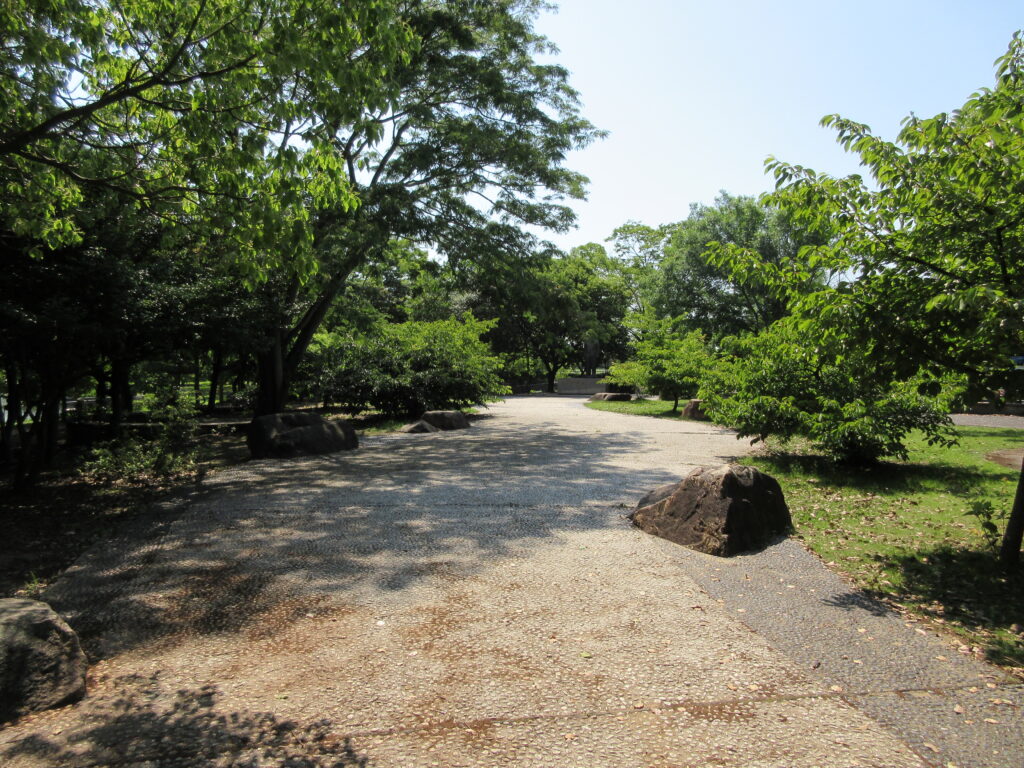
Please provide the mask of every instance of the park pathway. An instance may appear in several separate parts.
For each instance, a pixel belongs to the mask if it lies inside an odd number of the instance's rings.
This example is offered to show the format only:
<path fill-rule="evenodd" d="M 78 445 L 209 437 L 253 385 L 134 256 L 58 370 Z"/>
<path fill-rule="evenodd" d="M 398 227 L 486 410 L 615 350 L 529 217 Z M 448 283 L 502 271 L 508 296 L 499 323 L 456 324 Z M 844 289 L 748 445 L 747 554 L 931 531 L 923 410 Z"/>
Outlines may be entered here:
<path fill-rule="evenodd" d="M 82 635 L 93 660 L 88 698 L 78 705 L 34 716 L 0 731 L 0 765 L 24 766 L 521 766 L 553 768 L 755 766 L 1020 766 L 1022 690 L 1009 679 L 862 599 L 793 541 L 729 561 L 699 555 L 640 533 L 623 517 L 646 490 L 677 479 L 694 466 L 718 464 L 746 450 L 731 433 L 709 425 L 637 418 L 585 409 L 581 398 L 521 397 L 493 406 L 466 432 L 369 438 L 357 452 L 286 462 L 253 462 L 212 477 L 188 499 L 155 511 L 116 541 L 85 556 L 46 596 Z"/>

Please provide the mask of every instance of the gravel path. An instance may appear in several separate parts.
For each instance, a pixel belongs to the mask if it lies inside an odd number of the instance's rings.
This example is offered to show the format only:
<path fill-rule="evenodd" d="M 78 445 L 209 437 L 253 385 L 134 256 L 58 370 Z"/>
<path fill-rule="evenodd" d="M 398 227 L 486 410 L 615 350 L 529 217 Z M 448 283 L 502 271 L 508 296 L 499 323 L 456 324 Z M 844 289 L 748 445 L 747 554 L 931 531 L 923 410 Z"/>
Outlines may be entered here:
<path fill-rule="evenodd" d="M 951 418 L 954 424 L 965 426 L 978 426 L 1000 428 L 1024 429 L 1024 416 L 1005 414 L 953 414 Z"/>
<path fill-rule="evenodd" d="M 117 543 L 84 557 L 46 596 L 80 633 L 93 660 L 88 699 L 76 706 L 33 716 L 0 731 L 0 761 L 9 766 L 550 766 L 554 768 L 725 766 L 1019 766 L 1023 737 L 1020 686 L 865 601 L 792 541 L 731 561 L 699 555 L 641 533 L 623 518 L 641 494 L 700 465 L 718 464 L 745 450 L 732 434 L 709 425 L 637 418 L 585 409 L 580 398 L 522 397 L 495 406 L 468 431 L 367 440 L 358 452 L 290 462 L 254 462 L 215 476 L 187 502 L 152 513 Z"/>

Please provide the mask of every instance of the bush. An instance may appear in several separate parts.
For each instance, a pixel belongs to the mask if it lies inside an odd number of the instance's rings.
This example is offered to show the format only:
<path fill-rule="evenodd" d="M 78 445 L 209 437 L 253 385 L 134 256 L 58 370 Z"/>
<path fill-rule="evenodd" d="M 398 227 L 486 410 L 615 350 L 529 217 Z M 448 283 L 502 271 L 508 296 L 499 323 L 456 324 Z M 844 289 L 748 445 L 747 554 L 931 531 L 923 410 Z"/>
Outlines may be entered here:
<path fill-rule="evenodd" d="M 921 430 L 930 443 L 951 445 L 956 441 L 948 414 L 950 401 L 957 390 L 954 382 L 946 382 L 934 397 L 922 394 L 937 384 L 921 377 L 906 381 L 895 380 L 887 370 L 874 364 L 864 350 L 843 348 L 787 318 L 758 335 L 725 342 L 726 350 L 704 376 L 700 392 L 706 412 L 716 421 L 737 429 L 740 435 L 762 441 L 771 435 L 785 442 L 795 437 L 806 437 L 817 448 L 833 458 L 850 463 L 871 463 L 883 457 L 907 458 L 904 439 L 911 430 Z"/>
<path fill-rule="evenodd" d="M 127 437 L 95 446 L 81 468 L 83 474 L 104 483 L 155 484 L 195 471 L 197 454 L 194 440 L 196 431 L 195 410 L 180 402 L 174 389 L 151 397 L 149 401 L 153 418 L 160 425 L 156 439 L 147 441 L 132 437 Z"/>
<path fill-rule="evenodd" d="M 306 393 L 326 403 L 336 404 L 352 412 L 370 409 L 394 416 L 418 415 L 425 410 L 464 407 L 496 400 L 509 391 L 498 375 L 501 363 L 479 337 L 494 325 L 467 314 L 462 319 L 377 325 L 369 334 L 357 336 L 326 333 L 317 334 L 303 370 Z"/>
<path fill-rule="evenodd" d="M 605 380 L 618 385 L 634 387 L 642 391 L 657 393 L 662 399 L 674 401 L 673 411 L 677 408 L 679 399 L 694 397 L 697 393 L 700 380 L 711 359 L 702 334 L 696 330 L 683 335 L 673 330 L 671 320 L 647 321 L 640 329 L 640 336 L 632 345 L 634 354 L 633 359 L 612 366 Z"/>

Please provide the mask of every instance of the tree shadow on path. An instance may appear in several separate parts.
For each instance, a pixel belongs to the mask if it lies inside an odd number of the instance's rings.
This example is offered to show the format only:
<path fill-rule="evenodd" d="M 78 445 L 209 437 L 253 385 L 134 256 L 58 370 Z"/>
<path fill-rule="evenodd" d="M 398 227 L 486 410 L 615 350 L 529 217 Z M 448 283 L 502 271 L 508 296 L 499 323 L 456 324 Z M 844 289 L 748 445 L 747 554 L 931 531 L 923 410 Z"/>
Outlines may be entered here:
<path fill-rule="evenodd" d="M 188 503 L 152 515 L 114 544 L 84 557 L 44 598 L 70 620 L 92 659 L 107 658 L 143 645 L 156 649 L 180 643 L 190 636 L 245 632 L 271 634 L 303 616 L 326 612 L 348 603 L 371 605 L 440 575 L 467 577 L 500 557 L 511 556 L 572 533 L 623 524 L 619 516 L 646 490 L 679 478 L 663 469 L 641 471 L 620 459 L 648 449 L 643 435 L 608 432 L 593 436 L 548 422 L 521 429 L 494 420 L 494 427 L 373 442 L 358 451 L 305 460 L 257 462 L 217 475 Z"/>
<path fill-rule="evenodd" d="M 69 768 L 103 765 L 143 765 L 152 767 L 199 768 L 215 765 L 219 768 L 256 768 L 260 766 L 288 766 L 292 768 L 368 768 L 371 764 L 366 756 L 358 754 L 349 740 L 332 735 L 330 720 L 304 724 L 279 719 L 270 713 L 218 712 L 216 708 L 217 690 L 210 686 L 164 694 L 156 676 L 146 678 L 134 675 L 114 680 L 112 694 L 86 704 L 82 718 L 72 731 L 56 738 L 41 730 L 0 751 L 0 756 L 6 763 L 26 759 Z"/>

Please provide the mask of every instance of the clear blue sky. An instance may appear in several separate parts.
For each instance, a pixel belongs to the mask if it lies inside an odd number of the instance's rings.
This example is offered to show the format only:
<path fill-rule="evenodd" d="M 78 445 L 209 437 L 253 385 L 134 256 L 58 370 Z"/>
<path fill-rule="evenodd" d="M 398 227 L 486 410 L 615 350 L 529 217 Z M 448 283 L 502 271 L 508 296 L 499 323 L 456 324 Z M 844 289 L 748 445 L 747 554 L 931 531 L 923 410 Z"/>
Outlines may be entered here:
<path fill-rule="evenodd" d="M 546 235 L 562 248 L 606 239 L 615 227 L 630 219 L 653 225 L 685 219 L 691 202 L 711 203 L 720 188 L 734 194 L 760 194 L 774 185 L 762 168 L 768 155 L 834 174 L 858 172 L 856 161 L 835 143 L 833 132 L 817 125 L 823 115 L 834 113 L 868 124 L 883 137 L 894 138 L 902 118 L 912 111 L 923 117 L 958 108 L 977 88 L 994 84 L 993 61 L 1004 52 L 1014 31 L 1024 27 L 1024 1 L 820 0 L 721 0 L 717 2 L 677 0 L 560 0 L 557 13 L 542 13 L 536 28 L 561 48 L 556 60 L 571 71 L 571 82 L 581 93 L 586 118 L 612 135 L 570 158 L 568 165 L 591 178 L 589 201 L 576 205 L 580 227 L 567 235 Z"/>

